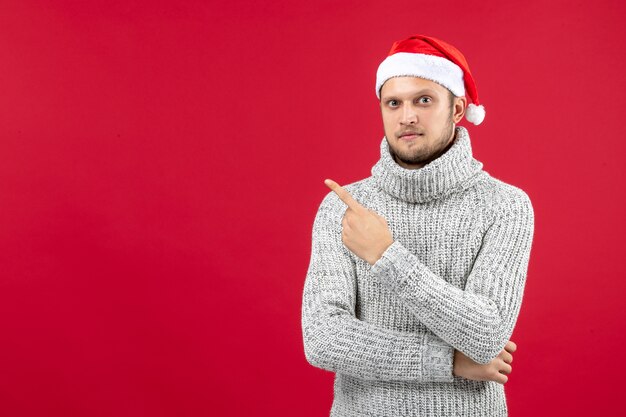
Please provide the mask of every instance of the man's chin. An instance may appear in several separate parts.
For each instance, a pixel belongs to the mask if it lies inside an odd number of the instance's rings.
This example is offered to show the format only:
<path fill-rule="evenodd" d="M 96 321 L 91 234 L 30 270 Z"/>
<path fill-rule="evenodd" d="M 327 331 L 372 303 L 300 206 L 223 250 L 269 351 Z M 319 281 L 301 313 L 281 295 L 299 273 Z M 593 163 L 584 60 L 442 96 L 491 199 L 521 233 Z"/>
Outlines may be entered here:
<path fill-rule="evenodd" d="M 408 165 L 419 165 L 424 163 L 424 160 L 420 158 L 421 159 L 413 159 L 397 158 L 396 156 L 396 160 Z"/>
<path fill-rule="evenodd" d="M 397 161 L 395 162 L 400 161 L 406 164 L 415 165 L 424 163 L 424 159 L 425 159 L 423 155 L 417 155 L 413 154 L 411 155 L 407 155 L 403 153 L 397 153 L 393 151 L 392 152 L 393 157 Z"/>

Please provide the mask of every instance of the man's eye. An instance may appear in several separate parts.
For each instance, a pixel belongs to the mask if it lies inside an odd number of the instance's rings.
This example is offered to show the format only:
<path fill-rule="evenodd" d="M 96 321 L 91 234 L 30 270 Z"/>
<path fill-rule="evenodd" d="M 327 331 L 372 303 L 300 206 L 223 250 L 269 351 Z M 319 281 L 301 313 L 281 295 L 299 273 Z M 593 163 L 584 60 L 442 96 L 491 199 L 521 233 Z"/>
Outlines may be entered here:
<path fill-rule="evenodd" d="M 389 100 L 388 103 L 389 106 L 392 107 L 397 107 L 399 103 L 398 102 L 397 100 Z"/>
<path fill-rule="evenodd" d="M 419 103 L 423 104 L 427 104 L 431 102 L 432 101 L 430 97 L 420 97 L 418 100 Z"/>

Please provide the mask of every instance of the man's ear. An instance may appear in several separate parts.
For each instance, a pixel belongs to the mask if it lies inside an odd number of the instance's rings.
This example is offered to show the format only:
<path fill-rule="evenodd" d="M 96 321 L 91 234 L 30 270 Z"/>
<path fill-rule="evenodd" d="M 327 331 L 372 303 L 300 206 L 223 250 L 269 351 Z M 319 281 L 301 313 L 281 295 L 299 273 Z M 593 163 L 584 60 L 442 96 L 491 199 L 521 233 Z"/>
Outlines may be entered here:
<path fill-rule="evenodd" d="M 453 107 L 453 120 L 455 124 L 460 122 L 464 117 L 467 106 L 467 100 L 465 96 L 455 97 Z"/>

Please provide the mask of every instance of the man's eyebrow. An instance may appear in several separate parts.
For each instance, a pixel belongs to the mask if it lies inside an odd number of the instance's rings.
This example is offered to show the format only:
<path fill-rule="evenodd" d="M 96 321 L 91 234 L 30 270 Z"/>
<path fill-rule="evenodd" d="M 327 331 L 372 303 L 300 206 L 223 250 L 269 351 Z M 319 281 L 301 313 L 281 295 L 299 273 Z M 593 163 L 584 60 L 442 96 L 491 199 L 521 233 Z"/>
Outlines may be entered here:
<path fill-rule="evenodd" d="M 410 96 L 420 96 L 425 94 L 432 95 L 438 95 L 435 90 L 434 90 L 430 88 L 424 88 L 413 93 L 407 94 L 405 95 Z M 395 94 L 391 94 L 389 95 L 384 95 L 380 98 L 383 100 L 396 99 L 401 95 Z M 400 94 L 403 95 L 405 94 Z"/>

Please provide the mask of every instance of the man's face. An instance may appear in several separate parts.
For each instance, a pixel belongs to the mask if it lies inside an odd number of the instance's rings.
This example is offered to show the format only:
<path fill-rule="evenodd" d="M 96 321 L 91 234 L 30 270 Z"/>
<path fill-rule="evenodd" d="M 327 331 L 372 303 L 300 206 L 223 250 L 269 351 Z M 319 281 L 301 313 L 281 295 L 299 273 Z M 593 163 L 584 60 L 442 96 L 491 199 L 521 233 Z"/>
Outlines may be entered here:
<path fill-rule="evenodd" d="M 381 110 L 385 134 L 394 158 L 398 164 L 408 169 L 420 168 L 445 152 L 453 140 L 455 123 L 462 118 L 464 111 L 465 98 L 455 98 L 451 106 L 449 91 L 444 87 L 432 81 L 415 77 L 394 77 L 386 81 L 381 88 Z"/>

